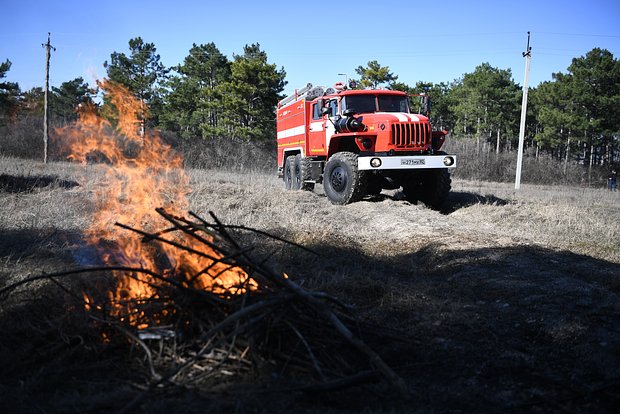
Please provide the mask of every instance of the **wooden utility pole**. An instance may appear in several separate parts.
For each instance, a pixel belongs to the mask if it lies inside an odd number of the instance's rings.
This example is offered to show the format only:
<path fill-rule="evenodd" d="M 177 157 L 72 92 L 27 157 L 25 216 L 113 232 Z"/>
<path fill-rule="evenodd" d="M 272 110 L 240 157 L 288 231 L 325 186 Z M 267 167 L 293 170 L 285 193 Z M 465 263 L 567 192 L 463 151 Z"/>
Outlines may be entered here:
<path fill-rule="evenodd" d="M 46 75 L 45 79 L 44 102 L 44 133 L 43 137 L 44 145 L 44 163 L 47 163 L 48 143 L 48 128 L 49 124 L 48 113 L 48 101 L 49 79 L 49 71 L 50 61 L 51 49 L 56 50 L 50 43 L 50 34 L 48 31 L 48 38 L 47 43 L 41 45 L 46 48 Z"/>
<path fill-rule="evenodd" d="M 522 102 L 520 126 L 518 150 L 515 185 L 515 190 L 520 189 L 520 184 L 522 164 L 524 140 L 526 117 L 528 90 L 528 83 L 531 57 L 530 36 L 530 32 L 528 31 L 528 35 L 527 48 L 525 52 L 523 52 L 523 56 L 526 60 L 525 73 Z"/>

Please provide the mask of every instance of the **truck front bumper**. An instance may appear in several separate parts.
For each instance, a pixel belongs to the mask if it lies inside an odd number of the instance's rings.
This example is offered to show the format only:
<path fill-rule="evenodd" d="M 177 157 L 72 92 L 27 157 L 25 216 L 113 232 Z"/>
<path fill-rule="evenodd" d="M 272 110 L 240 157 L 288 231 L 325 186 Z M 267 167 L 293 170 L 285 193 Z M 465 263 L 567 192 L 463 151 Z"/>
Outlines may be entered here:
<path fill-rule="evenodd" d="M 411 169 L 425 169 L 452 168 L 456 168 L 456 156 L 452 155 L 421 155 L 419 156 L 364 156 L 358 158 L 358 170 L 388 170 Z"/>

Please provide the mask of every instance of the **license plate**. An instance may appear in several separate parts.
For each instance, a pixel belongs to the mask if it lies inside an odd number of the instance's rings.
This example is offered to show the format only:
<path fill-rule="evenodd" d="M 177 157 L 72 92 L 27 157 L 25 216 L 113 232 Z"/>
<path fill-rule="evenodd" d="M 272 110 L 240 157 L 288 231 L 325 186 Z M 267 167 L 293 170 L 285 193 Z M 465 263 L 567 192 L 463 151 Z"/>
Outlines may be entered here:
<path fill-rule="evenodd" d="M 423 159 L 401 159 L 401 165 L 425 165 L 425 160 Z"/>

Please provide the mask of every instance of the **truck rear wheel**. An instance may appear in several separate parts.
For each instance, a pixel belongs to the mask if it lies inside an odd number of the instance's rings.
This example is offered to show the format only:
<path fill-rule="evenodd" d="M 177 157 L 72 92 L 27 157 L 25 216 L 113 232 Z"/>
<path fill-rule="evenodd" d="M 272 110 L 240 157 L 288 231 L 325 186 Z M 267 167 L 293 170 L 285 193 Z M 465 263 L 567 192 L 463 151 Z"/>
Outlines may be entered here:
<path fill-rule="evenodd" d="M 444 204 L 447 198 L 451 188 L 451 180 L 450 175 L 447 169 L 436 169 L 434 170 L 427 170 L 417 174 L 408 181 L 403 184 L 403 192 L 409 201 L 421 201 L 427 206 L 435 210 L 440 210 Z"/>
<path fill-rule="evenodd" d="M 323 175 L 323 184 L 325 193 L 328 198 L 333 204 L 342 205 L 360 200 L 366 193 L 366 177 L 365 172 L 358 171 L 358 156 L 350 152 L 340 152 L 333 155 L 326 163 Z"/>
<path fill-rule="evenodd" d="M 285 185 L 285 189 L 289 190 L 293 189 L 294 177 L 293 178 L 294 170 L 295 156 L 288 156 L 285 160 L 283 171 L 283 177 Z"/>
<path fill-rule="evenodd" d="M 301 156 L 298 154 L 296 156 L 292 156 L 292 161 L 290 165 L 290 173 L 292 178 L 291 187 L 292 190 L 299 190 L 301 187 L 301 164 L 300 160 Z"/>
<path fill-rule="evenodd" d="M 299 161 L 299 171 L 300 175 L 299 178 L 300 184 L 299 189 L 306 191 L 312 191 L 314 188 L 314 182 L 308 182 L 312 180 L 312 162 L 310 158 L 299 155 L 296 158 L 296 162 Z"/>

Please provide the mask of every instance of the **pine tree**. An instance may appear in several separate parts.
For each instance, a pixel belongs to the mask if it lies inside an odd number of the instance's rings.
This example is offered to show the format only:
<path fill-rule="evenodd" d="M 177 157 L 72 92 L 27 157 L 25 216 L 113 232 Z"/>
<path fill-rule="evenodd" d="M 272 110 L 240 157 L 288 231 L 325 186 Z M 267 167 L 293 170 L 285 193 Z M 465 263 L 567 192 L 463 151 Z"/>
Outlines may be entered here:
<path fill-rule="evenodd" d="M 12 65 L 11 61 L 7 59 L 6 61 L 0 64 L 0 125 L 6 124 L 10 119 L 15 117 L 19 107 L 19 101 L 20 89 L 17 83 L 2 81 L 1 80 L 5 78 Z"/>
<path fill-rule="evenodd" d="M 576 142 L 580 143 L 579 151 L 572 151 L 585 165 L 610 163 L 614 158 L 614 154 L 620 154 L 620 144 L 618 138 L 620 134 L 620 62 L 607 50 L 595 48 L 582 57 L 574 58 L 568 68 L 568 73 L 553 73 L 553 81 L 541 84 L 534 92 L 533 97 L 536 119 L 536 141 L 545 149 L 558 156 L 565 156 Z"/>
<path fill-rule="evenodd" d="M 174 69 L 179 73 L 170 78 L 168 84 L 169 93 L 164 98 L 164 107 L 160 121 L 163 127 L 180 133 L 184 138 L 188 138 L 200 136 L 204 138 L 222 135 L 224 131 L 222 117 L 221 96 L 220 85 L 230 80 L 231 73 L 229 60 L 217 48 L 213 42 L 205 45 L 193 45 L 183 63 Z"/>
<path fill-rule="evenodd" d="M 390 87 L 398 78 L 398 76 L 389 71 L 389 67 L 382 67 L 376 60 L 368 61 L 367 67 L 359 66 L 355 71 L 360 76 L 359 85 L 363 88 L 376 88 L 382 86 Z"/>
<path fill-rule="evenodd" d="M 462 79 L 455 84 L 451 92 L 453 104 L 452 110 L 458 119 L 455 128 L 467 135 L 473 135 L 479 138 L 490 139 L 495 135 L 504 134 L 515 130 L 518 110 L 519 87 L 512 79 L 511 71 L 495 68 L 488 63 L 483 63 L 477 67 L 473 73 L 465 74 Z"/>
<path fill-rule="evenodd" d="M 140 36 L 129 41 L 130 56 L 117 52 L 112 52 L 110 62 L 106 61 L 104 63 L 109 80 L 125 85 L 145 106 L 143 113 L 143 122 L 147 121 L 147 113 L 150 113 L 150 125 L 156 125 L 161 112 L 162 100 L 162 85 L 166 78 L 168 71 L 160 61 L 160 57 L 156 52 L 156 46 L 152 43 L 145 43 Z"/>
<path fill-rule="evenodd" d="M 235 56 L 231 66 L 231 80 L 221 85 L 222 104 L 225 110 L 227 131 L 231 137 L 245 139 L 266 140 L 275 138 L 275 122 L 276 116 L 275 109 L 285 84 L 285 69 L 278 70 L 275 64 L 268 64 L 266 52 L 262 51 L 259 44 L 253 44 L 244 46 L 244 54 Z"/>
<path fill-rule="evenodd" d="M 92 102 L 91 95 L 92 92 L 88 84 L 84 82 L 83 78 L 79 77 L 71 81 L 63 82 L 59 88 L 52 87 L 50 106 L 53 114 L 57 117 L 62 119 L 67 122 L 73 121 L 77 119 L 77 109 L 79 105 Z"/>

